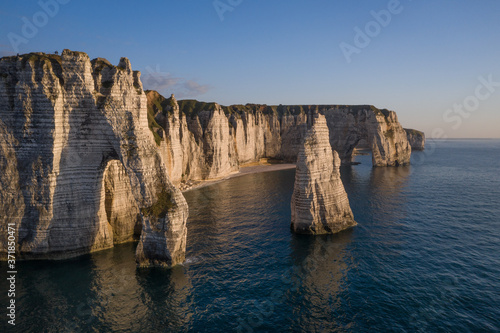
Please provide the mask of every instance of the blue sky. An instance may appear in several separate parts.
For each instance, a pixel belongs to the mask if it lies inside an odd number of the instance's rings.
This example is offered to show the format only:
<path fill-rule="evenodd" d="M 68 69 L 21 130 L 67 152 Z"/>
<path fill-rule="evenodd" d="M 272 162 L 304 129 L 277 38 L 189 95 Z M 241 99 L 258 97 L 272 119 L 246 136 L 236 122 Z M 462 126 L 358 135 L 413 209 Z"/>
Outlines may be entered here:
<path fill-rule="evenodd" d="M 87 52 L 91 58 L 104 57 L 116 65 L 122 56 L 129 57 L 134 68 L 142 72 L 145 88 L 156 89 L 166 96 L 173 92 L 180 98 L 193 98 L 225 104 L 263 103 L 270 104 L 371 104 L 396 111 L 403 126 L 424 130 L 428 136 L 467 137 L 500 137 L 500 0 L 471 1 L 365 0 L 358 1 L 296 0 L 279 1 L 267 0 L 198 0 L 128 1 L 59 0 L 57 14 L 51 5 L 48 16 L 38 1 L 3 1 L 0 5 L 0 56 L 37 51 L 52 52 L 66 48 Z M 348 62 L 340 46 L 348 44 L 357 49 Z M 371 12 L 390 14 L 390 22 L 377 23 Z M 23 31 L 26 20 L 38 24 L 36 33 Z M 360 43 L 356 44 L 356 30 L 368 36 L 369 42 Z M 57 0 L 41 0 L 48 4 Z"/>

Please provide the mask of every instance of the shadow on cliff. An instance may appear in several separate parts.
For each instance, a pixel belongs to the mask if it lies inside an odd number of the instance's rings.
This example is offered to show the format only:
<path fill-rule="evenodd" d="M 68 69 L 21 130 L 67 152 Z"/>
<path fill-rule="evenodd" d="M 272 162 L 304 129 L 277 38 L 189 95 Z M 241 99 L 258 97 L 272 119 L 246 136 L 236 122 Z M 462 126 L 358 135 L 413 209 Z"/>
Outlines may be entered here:
<path fill-rule="evenodd" d="M 120 142 L 115 136 L 111 126 L 101 112 L 83 99 L 69 112 L 67 122 L 69 129 L 67 133 L 67 144 L 60 153 L 59 167 L 52 199 L 53 210 L 46 215 L 50 217 L 47 239 L 48 251 L 52 252 L 49 257 L 63 256 L 67 257 L 82 254 L 92 250 L 108 248 L 113 246 L 112 231 L 110 225 L 102 220 L 106 221 L 106 216 L 100 209 L 104 205 L 101 201 L 104 171 L 109 161 L 119 159 L 118 154 L 113 146 L 112 142 Z M 53 147 L 53 152 L 44 162 L 53 170 L 53 161 L 57 159 L 57 147 Z M 22 220 L 25 224 L 33 220 L 33 216 L 28 215 Z M 75 230 L 72 235 L 66 234 L 69 229 Z M 31 239 L 37 238 L 37 234 L 32 234 Z M 24 193 L 26 198 L 31 193 Z M 29 236 L 22 241 L 30 240 Z M 39 219 L 45 222 L 43 218 Z"/>
<path fill-rule="evenodd" d="M 68 134 L 69 144 L 63 150 L 61 154 L 61 172 L 57 179 L 56 191 L 54 197 L 66 196 L 66 205 L 61 207 L 61 212 L 54 211 L 54 216 L 64 216 L 68 218 L 58 220 L 59 224 L 54 225 L 55 230 L 68 228 L 80 219 L 80 225 L 85 226 L 79 233 L 79 238 L 84 240 L 80 245 L 75 241 L 74 245 L 82 247 L 84 251 L 88 251 L 89 247 L 95 249 L 108 248 L 113 246 L 112 232 L 111 227 L 107 222 L 106 215 L 100 216 L 100 209 L 103 205 L 101 195 L 102 195 L 104 171 L 111 160 L 118 160 L 119 156 L 112 143 L 120 141 L 114 134 L 113 129 L 102 112 L 98 109 L 94 109 L 82 100 L 79 106 L 70 113 L 69 118 L 70 130 Z M 71 165 L 76 165 L 82 170 L 79 174 L 78 185 L 84 187 L 80 190 L 75 192 L 75 186 L 71 186 L 68 197 L 68 188 L 64 186 L 73 179 L 74 174 Z M 64 235 L 55 235 L 51 232 L 50 237 L 63 237 Z M 104 136 L 100 141 L 95 139 Z M 106 222 L 100 221 L 103 217 Z M 88 112 L 78 112 L 84 110 Z M 105 239 L 96 239 L 101 237 Z"/>

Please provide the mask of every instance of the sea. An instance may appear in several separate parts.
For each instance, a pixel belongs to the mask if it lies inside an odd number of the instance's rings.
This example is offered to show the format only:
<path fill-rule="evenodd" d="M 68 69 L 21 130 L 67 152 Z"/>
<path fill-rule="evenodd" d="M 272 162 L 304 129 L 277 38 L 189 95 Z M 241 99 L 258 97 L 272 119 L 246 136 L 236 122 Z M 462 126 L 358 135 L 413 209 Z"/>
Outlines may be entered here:
<path fill-rule="evenodd" d="M 429 140 L 425 151 L 412 153 L 412 166 L 391 168 L 372 168 L 370 155 L 355 156 L 361 164 L 341 168 L 342 179 L 358 226 L 335 235 L 319 236 L 296 235 L 290 232 L 290 206 L 295 169 L 245 175 L 184 193 L 190 207 L 186 262 L 171 269 L 137 269 L 134 262 L 135 243 L 120 245 L 112 249 L 64 261 L 19 261 L 16 285 L 16 326 L 7 324 L 6 308 L 8 304 L 6 278 L 0 281 L 2 315 L 0 328 L 4 332 L 500 332 L 500 140 L 457 140 Z M 0 276 L 6 276 L 7 263 L 0 263 Z"/>

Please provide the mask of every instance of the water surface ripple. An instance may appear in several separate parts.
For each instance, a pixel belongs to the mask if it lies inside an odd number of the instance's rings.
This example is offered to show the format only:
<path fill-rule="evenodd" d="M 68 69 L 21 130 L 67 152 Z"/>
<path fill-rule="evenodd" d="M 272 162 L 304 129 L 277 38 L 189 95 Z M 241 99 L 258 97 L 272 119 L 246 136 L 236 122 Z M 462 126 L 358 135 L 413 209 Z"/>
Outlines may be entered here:
<path fill-rule="evenodd" d="M 362 165 L 342 168 L 342 176 L 358 226 L 334 236 L 301 236 L 290 233 L 290 202 L 293 186 L 294 170 L 247 175 L 185 193 L 189 206 L 187 262 L 172 269 L 136 269 L 134 261 L 135 244 L 122 245 L 110 250 L 70 260 L 52 262 L 36 261 L 19 263 L 17 304 L 18 318 L 17 332 L 205 332 L 237 331 L 274 332 L 369 332 L 457 332 L 500 331 L 500 140 L 451 140 L 438 142 L 425 152 L 414 152 L 412 166 L 395 168 L 371 168 L 371 156 L 357 156 Z M 6 293 L 2 292 L 0 299 L 3 309 L 6 302 Z M 6 272 L 6 264 L 2 263 L 0 269 Z M 2 291 L 7 286 L 2 279 Z M 1 325 L 6 325 L 5 315 Z"/>

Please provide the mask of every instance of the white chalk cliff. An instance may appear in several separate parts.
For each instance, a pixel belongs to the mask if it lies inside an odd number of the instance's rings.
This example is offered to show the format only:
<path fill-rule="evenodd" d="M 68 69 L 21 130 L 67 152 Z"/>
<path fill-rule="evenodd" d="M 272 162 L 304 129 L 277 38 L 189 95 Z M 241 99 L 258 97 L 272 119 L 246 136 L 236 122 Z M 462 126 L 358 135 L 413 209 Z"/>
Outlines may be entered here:
<path fill-rule="evenodd" d="M 354 107 L 337 107 L 324 111 L 330 131 L 330 141 L 332 148 L 338 152 L 343 164 L 347 164 L 351 163 L 354 149 L 360 141 L 367 142 L 372 152 L 372 162 L 373 166 L 402 166 L 410 164 L 411 148 L 405 131 L 398 121 L 397 115 L 394 111 L 390 111 L 383 109 L 378 109 L 372 106 L 358 106 Z"/>
<path fill-rule="evenodd" d="M 188 180 L 202 180 L 220 178 L 238 170 L 239 165 L 257 161 L 261 158 L 277 159 L 289 162 L 295 162 L 298 151 L 307 129 L 306 123 L 307 115 L 316 112 L 325 115 L 330 132 L 330 142 L 333 148 L 338 151 L 343 163 L 350 165 L 354 150 L 360 142 L 367 142 L 372 151 L 372 162 L 374 166 L 397 166 L 410 164 L 411 148 L 404 130 L 399 123 L 395 111 L 380 110 L 372 106 L 350 106 L 318 105 L 302 106 L 232 105 L 227 107 L 214 103 L 206 103 L 190 100 L 178 101 L 173 97 L 166 99 L 155 91 L 147 91 L 150 120 L 150 128 L 154 131 L 172 181 L 175 185 Z"/>
<path fill-rule="evenodd" d="M 294 188 L 291 203 L 291 228 L 295 233 L 306 234 L 322 234 L 335 233 L 356 225 L 340 175 L 339 169 L 341 162 L 337 152 L 333 151 L 329 141 L 329 132 L 326 121 L 325 116 L 317 114 L 312 117 L 312 125 L 308 130 L 299 151 L 297 161 Z"/>
<path fill-rule="evenodd" d="M 407 135 L 407 139 L 410 144 L 412 148 L 412 150 L 425 150 L 425 144 L 426 140 L 425 133 L 414 129 L 409 129 L 405 128 L 406 133 Z"/>
<path fill-rule="evenodd" d="M 118 243 L 139 240 L 136 256 L 138 265 L 174 265 L 183 261 L 185 256 L 188 208 L 182 193 L 175 187 L 186 181 L 221 178 L 238 171 L 240 165 L 266 158 L 295 162 L 308 128 L 307 121 L 309 115 L 317 111 L 325 116 L 329 132 L 329 144 L 338 151 L 344 163 L 350 163 L 352 152 L 360 141 L 368 142 L 373 151 L 373 166 L 393 166 L 409 164 L 411 147 L 395 113 L 369 106 L 309 105 L 270 106 L 253 104 L 225 106 L 191 100 L 177 101 L 174 96 L 165 98 L 155 91 L 144 92 L 138 71 L 133 71 L 127 58 L 122 58 L 116 67 L 103 58 L 91 60 L 86 53 L 64 50 L 61 56 L 39 53 L 0 58 L 0 258 L 6 258 L 9 222 L 15 229 L 17 258 L 64 258 L 109 248 Z"/>
<path fill-rule="evenodd" d="M 2 58 L 0 62 L 0 152 L 2 207 L 0 250 L 5 256 L 7 223 L 14 223 L 17 239 L 16 250 L 20 258 L 64 258 L 112 247 L 117 243 L 128 241 L 140 234 L 140 243 L 137 249 L 138 265 L 173 265 L 183 261 L 185 252 L 187 207 L 184 197 L 169 181 L 166 168 L 148 126 L 146 97 L 142 89 L 139 72 L 132 71 L 129 60 L 123 57 L 117 67 L 102 59 L 90 60 L 85 53 L 64 50 L 61 56 L 38 53 Z"/>

